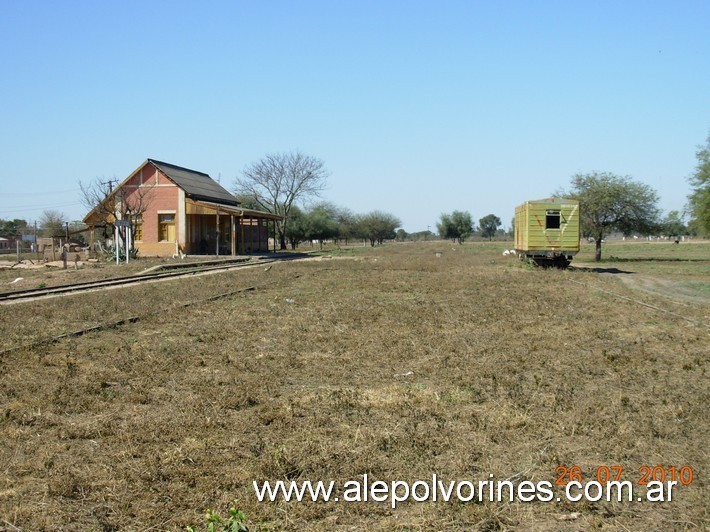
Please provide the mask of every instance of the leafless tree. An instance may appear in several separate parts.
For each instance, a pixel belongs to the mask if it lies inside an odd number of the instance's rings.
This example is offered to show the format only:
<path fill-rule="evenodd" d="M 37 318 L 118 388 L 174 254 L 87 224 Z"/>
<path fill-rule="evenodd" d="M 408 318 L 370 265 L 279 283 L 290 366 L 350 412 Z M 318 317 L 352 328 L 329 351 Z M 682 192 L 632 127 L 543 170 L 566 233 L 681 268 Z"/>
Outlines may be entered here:
<path fill-rule="evenodd" d="M 110 181 L 106 182 L 96 179 L 87 183 L 79 182 L 82 204 L 90 211 L 94 211 L 97 217 L 107 223 L 107 225 L 112 225 L 115 219 L 127 219 L 131 221 L 132 229 L 135 234 L 136 225 L 141 219 L 152 199 L 153 186 L 144 184 L 140 186 L 130 185 L 125 185 L 114 190 Z M 121 238 L 125 238 L 124 232 L 120 231 Z"/>
<path fill-rule="evenodd" d="M 306 199 L 310 196 L 319 196 L 320 192 L 325 189 L 328 172 L 325 168 L 323 161 L 315 157 L 297 152 L 293 153 L 284 153 L 268 154 L 260 160 L 246 167 L 241 178 L 236 179 L 235 192 L 239 195 L 250 198 L 264 210 L 282 216 L 282 220 L 276 222 L 276 228 L 280 242 L 280 249 L 286 249 L 286 231 L 289 213 L 294 202 Z"/>
<path fill-rule="evenodd" d="M 65 233 L 65 226 L 66 216 L 64 213 L 54 210 L 45 210 L 40 218 L 39 223 L 43 236 L 48 237 L 63 237 Z"/>

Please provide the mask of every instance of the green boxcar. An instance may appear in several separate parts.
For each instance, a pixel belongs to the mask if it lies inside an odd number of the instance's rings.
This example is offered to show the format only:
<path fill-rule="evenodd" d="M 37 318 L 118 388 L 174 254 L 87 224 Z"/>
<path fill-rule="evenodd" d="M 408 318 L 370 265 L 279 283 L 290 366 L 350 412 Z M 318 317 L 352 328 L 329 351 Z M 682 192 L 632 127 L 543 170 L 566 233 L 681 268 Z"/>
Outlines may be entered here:
<path fill-rule="evenodd" d="M 521 258 L 527 258 L 545 266 L 553 265 L 566 267 L 580 248 L 580 221 L 579 200 L 560 198 L 550 198 L 546 199 L 527 201 L 515 208 L 515 250 Z"/>

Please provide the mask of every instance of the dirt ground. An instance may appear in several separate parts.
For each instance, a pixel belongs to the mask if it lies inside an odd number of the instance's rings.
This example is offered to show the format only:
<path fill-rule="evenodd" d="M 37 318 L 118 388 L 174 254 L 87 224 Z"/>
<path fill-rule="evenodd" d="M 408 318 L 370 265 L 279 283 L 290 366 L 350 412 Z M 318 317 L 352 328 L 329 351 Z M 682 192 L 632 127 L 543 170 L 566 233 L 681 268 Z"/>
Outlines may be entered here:
<path fill-rule="evenodd" d="M 431 242 L 329 252 L 319 259 L 8 306 L 0 310 L 0 448 L 0 530 L 183 530 L 189 524 L 205 530 L 205 508 L 225 514 L 232 500 L 244 512 L 250 529 L 379 530 L 474 530 L 703 529 L 709 526 L 706 499 L 709 431 L 707 370 L 710 340 L 710 245 L 668 251 L 663 247 L 608 246 L 610 262 L 590 264 L 587 248 L 569 271 L 532 269 L 501 253 L 506 244 Z M 258 502 L 252 481 L 299 480 L 348 482 L 368 477 L 380 480 L 469 480 L 556 481 L 559 466 L 579 466 L 585 480 L 592 480 L 600 467 L 618 465 L 637 490 L 643 467 L 693 468 L 693 482 L 678 487 L 671 502 L 405 502 L 393 510 L 387 502 Z M 44 344 L 37 343 L 55 335 L 132 316 L 136 323 Z M 241 288 L 250 289 L 212 302 L 205 299 Z"/>

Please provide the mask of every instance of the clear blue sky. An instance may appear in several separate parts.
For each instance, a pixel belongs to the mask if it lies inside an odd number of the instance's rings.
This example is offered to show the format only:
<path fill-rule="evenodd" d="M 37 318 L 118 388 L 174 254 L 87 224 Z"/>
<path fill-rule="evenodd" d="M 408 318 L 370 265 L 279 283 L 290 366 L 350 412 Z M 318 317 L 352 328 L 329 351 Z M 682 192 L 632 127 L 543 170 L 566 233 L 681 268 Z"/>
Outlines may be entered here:
<path fill-rule="evenodd" d="M 573 173 L 603 171 L 630 176 L 657 189 L 664 211 L 684 208 L 697 148 L 710 132 L 710 2 L 706 0 L 640 1 L 344 1 L 114 2 L 80 1 L 5 1 L 0 4 L 0 164 L 0 218 L 38 219 L 44 209 L 57 209 L 76 221 L 86 214 L 79 201 L 78 182 L 102 178 L 124 178 L 149 157 L 207 172 L 230 190 L 244 166 L 268 153 L 298 150 L 323 159 L 331 173 L 323 198 L 361 213 L 380 208 L 400 217 L 407 232 L 434 228 L 440 213 L 466 209 L 476 219 L 493 212 L 508 225 L 519 202 L 543 197 L 568 184 Z"/>

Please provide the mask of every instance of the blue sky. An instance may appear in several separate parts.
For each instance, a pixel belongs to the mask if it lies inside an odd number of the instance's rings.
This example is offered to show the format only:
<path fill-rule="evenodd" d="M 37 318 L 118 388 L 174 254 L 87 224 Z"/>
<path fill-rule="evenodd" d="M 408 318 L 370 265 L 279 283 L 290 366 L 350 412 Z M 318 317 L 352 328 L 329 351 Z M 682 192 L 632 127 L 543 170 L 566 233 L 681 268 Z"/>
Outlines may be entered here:
<path fill-rule="evenodd" d="M 655 188 L 664 211 L 684 209 L 697 148 L 710 133 L 710 1 L 419 1 L 99 2 L 7 2 L 0 3 L 0 218 L 38 219 L 45 208 L 58 210 L 74 221 L 86 214 L 79 200 L 78 180 L 124 178 L 149 157 L 206 172 L 230 189 L 245 166 L 268 153 L 298 150 L 323 159 L 331 174 L 323 198 L 359 213 L 381 208 L 400 217 L 407 232 L 434 229 L 440 213 L 467 209 L 476 220 L 492 212 L 509 225 L 516 204 L 548 195 L 568 184 L 573 174 L 600 171 L 628 175 Z"/>

